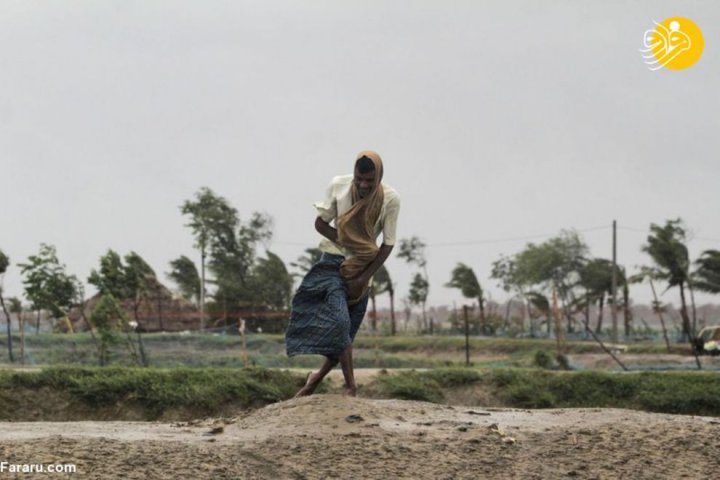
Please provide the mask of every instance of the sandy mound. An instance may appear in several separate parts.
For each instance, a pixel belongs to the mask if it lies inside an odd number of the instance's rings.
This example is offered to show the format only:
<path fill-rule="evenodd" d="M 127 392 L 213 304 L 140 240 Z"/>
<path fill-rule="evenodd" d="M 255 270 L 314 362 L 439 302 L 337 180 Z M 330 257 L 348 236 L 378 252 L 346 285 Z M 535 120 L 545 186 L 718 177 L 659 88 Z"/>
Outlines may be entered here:
<path fill-rule="evenodd" d="M 126 422 L 0 423 L 0 459 L 12 463 L 75 463 L 79 472 L 65 478 L 124 478 L 135 479 L 172 478 L 217 479 L 241 478 L 274 479 L 376 478 L 448 479 L 463 478 L 542 479 L 568 477 L 591 479 L 713 477 L 720 472 L 720 421 L 712 418 L 653 414 L 615 409 L 519 410 L 450 406 L 395 400 L 376 400 L 328 395 L 320 395 L 274 404 L 239 417 L 170 424 Z"/>

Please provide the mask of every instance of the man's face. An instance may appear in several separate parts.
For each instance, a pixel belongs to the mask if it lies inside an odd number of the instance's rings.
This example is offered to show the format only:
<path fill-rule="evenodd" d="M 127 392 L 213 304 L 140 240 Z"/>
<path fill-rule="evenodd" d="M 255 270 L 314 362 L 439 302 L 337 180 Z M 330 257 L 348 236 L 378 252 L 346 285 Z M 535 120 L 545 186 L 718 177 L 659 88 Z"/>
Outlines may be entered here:
<path fill-rule="evenodd" d="M 371 193 L 373 186 L 375 182 L 375 177 L 376 173 L 374 170 L 366 173 L 360 173 L 356 167 L 354 174 L 353 182 L 357 189 L 360 198 L 364 198 Z"/>

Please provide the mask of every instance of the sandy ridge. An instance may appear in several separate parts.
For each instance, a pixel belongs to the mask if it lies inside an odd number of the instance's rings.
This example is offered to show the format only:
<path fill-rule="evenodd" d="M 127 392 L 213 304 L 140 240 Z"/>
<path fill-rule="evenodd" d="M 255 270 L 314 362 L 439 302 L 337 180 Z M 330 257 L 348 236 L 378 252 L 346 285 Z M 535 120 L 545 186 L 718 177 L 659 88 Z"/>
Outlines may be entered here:
<path fill-rule="evenodd" d="M 518 410 L 440 405 L 413 401 L 350 398 L 337 395 L 318 395 L 274 404 L 235 417 L 171 423 L 129 422 L 29 422 L 0 424 L 0 460 L 16 463 L 77 463 L 78 473 L 64 478 L 113 478 L 148 479 L 193 478 L 200 479 L 249 478 L 266 479 L 289 478 L 592 478 L 668 478 L 713 477 L 720 471 L 720 420 L 716 418 L 657 414 L 617 409 Z"/>

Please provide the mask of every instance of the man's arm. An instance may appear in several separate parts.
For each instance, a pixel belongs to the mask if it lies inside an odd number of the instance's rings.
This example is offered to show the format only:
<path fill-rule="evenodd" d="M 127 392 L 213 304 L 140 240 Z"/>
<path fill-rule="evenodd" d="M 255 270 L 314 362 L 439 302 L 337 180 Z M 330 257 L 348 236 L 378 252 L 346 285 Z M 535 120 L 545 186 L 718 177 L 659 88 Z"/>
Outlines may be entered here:
<path fill-rule="evenodd" d="M 392 251 L 394 246 L 382 244 L 375 258 L 360 275 L 359 277 L 366 284 L 370 279 L 384 263 L 387 259 Z"/>
<path fill-rule="evenodd" d="M 315 227 L 316 231 L 334 243 L 337 243 L 338 235 L 336 228 L 331 227 L 329 223 L 324 221 L 321 217 L 318 216 L 315 221 Z"/>
<path fill-rule="evenodd" d="M 393 249 L 393 245 L 388 245 L 382 244 L 375 258 L 360 275 L 347 281 L 348 293 L 349 298 L 355 298 L 359 297 L 365 287 L 368 286 L 370 279 L 384 263 L 386 261 Z"/>

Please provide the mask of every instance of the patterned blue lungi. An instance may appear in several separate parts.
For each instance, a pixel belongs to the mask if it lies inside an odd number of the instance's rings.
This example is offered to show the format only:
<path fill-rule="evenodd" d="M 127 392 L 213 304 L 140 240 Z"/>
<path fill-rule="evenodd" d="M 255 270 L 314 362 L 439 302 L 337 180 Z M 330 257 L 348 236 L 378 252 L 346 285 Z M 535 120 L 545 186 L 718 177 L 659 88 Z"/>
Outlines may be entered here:
<path fill-rule="evenodd" d="M 352 342 L 363 320 L 367 308 L 368 298 L 367 294 L 358 304 L 348 306 L 346 288 L 339 270 L 344 258 L 343 256 L 323 253 L 319 262 L 313 266 L 302 281 L 293 299 L 291 315 L 286 333 L 286 354 L 291 357 L 300 354 L 321 354 L 336 362 L 340 355 Z"/>

